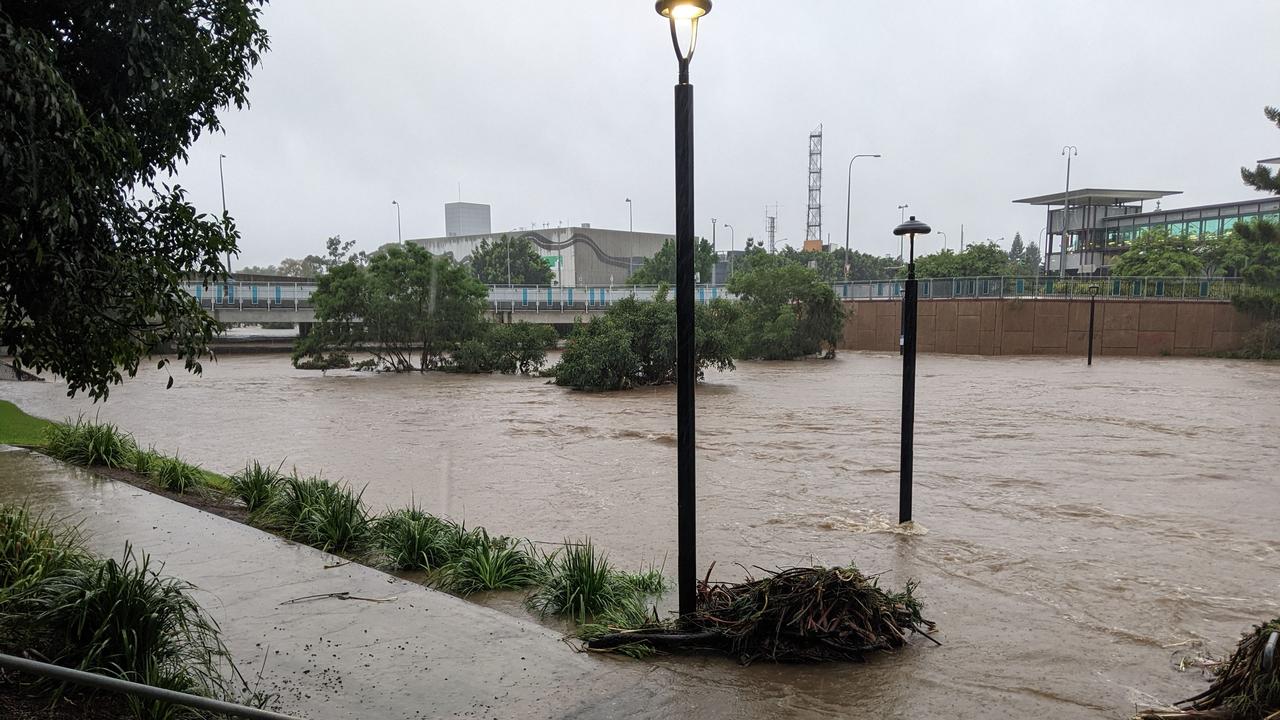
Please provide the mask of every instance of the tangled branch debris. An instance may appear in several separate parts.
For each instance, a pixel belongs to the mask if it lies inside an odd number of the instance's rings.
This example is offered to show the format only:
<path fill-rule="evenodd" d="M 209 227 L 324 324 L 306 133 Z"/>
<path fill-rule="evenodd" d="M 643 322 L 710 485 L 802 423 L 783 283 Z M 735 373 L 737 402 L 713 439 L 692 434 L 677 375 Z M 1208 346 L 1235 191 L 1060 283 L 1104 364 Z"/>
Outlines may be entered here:
<path fill-rule="evenodd" d="M 1147 710 L 1138 715 L 1135 720 L 1178 720 L 1196 718 L 1212 718 L 1224 720 L 1280 720 L 1280 642 L 1280 616 L 1245 633 L 1233 654 L 1212 669 L 1215 678 L 1207 691 L 1178 703 L 1176 708 L 1164 710 Z"/>
<path fill-rule="evenodd" d="M 762 659 L 778 662 L 861 661 L 868 652 L 891 650 L 905 645 L 911 633 L 918 633 L 937 643 L 928 633 L 935 625 L 921 617 L 921 601 L 915 597 L 916 583 L 908 582 L 904 592 L 894 593 L 879 588 L 877 578 L 865 576 L 853 566 L 829 568 L 791 568 L 768 573 L 765 577 L 736 584 L 708 581 L 699 581 L 697 611 L 690 616 L 666 623 L 651 622 L 628 628 L 593 626 L 583 629 L 588 649 L 642 655 L 661 650 L 709 650 L 731 654 L 746 664 Z"/>

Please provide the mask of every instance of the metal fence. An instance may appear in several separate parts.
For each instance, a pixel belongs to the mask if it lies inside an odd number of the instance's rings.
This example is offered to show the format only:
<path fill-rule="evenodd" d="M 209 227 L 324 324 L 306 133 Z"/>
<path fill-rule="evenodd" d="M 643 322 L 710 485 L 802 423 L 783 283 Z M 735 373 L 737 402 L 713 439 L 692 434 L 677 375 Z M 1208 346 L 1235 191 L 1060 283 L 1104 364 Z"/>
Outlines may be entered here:
<path fill-rule="evenodd" d="M 1226 301 L 1230 299 L 1243 285 L 1239 278 L 1161 277 L 993 277 L 933 278 L 918 280 L 920 299 L 985 298 L 1054 298 L 1089 297 L 1096 286 L 1097 297 L 1118 298 Z M 834 284 L 837 295 L 845 299 L 901 299 L 905 291 L 905 279 L 841 283 Z"/>
<path fill-rule="evenodd" d="M 1065 298 L 1091 295 L 1091 287 L 1096 286 L 1098 297 L 1125 298 L 1206 300 L 1227 301 L 1243 286 L 1239 278 L 1159 277 L 992 277 L 980 277 L 919 279 L 920 299 L 983 298 Z M 602 311 L 619 300 L 629 297 L 648 302 L 657 295 L 659 288 L 654 286 L 490 286 L 487 303 L 493 311 L 516 312 L 585 312 Z M 232 281 L 205 286 L 198 283 L 187 283 L 184 288 L 207 309 L 278 310 L 291 312 L 311 307 L 311 296 L 317 285 L 313 282 L 280 283 L 274 282 Z M 832 283 L 836 296 L 849 300 L 900 300 L 906 288 L 902 279 Z M 737 300 L 723 285 L 697 285 L 695 301 L 701 304 L 718 299 Z M 668 296 L 675 298 L 674 288 L 668 288 Z"/>

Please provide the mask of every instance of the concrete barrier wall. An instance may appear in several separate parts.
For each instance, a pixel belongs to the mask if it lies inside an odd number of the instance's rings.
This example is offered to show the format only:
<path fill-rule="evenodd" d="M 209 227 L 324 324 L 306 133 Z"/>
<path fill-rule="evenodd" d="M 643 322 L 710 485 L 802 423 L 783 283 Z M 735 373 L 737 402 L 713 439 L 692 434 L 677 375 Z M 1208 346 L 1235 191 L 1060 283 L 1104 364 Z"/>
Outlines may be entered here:
<path fill-rule="evenodd" d="M 1065 299 L 967 299 L 923 300 L 919 301 L 918 338 L 920 352 L 995 355 L 1084 355 L 1088 346 L 1089 298 Z M 1205 301 L 1098 299 L 1093 351 L 1098 355 L 1198 355 L 1208 352 L 1240 349 L 1244 335 L 1255 323 L 1227 302 Z M 858 300 L 845 302 L 846 318 L 842 349 L 896 351 L 899 342 L 901 301 L 894 300 Z"/>

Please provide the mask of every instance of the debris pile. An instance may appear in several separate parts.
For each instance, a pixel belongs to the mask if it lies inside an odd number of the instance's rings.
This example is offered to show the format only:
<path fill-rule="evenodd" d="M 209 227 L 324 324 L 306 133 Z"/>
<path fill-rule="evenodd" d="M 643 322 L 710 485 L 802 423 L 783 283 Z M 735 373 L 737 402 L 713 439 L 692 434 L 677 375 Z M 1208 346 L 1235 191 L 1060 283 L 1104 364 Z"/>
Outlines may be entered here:
<path fill-rule="evenodd" d="M 1164 710 L 1148 710 L 1136 716 L 1137 720 L 1178 720 L 1196 718 L 1219 718 L 1223 720 L 1280 720 L 1280 647 L 1280 616 L 1268 622 L 1257 626 L 1243 636 L 1234 653 L 1228 658 L 1213 665 L 1214 680 L 1207 691 L 1178 703 L 1176 708 Z"/>
<path fill-rule="evenodd" d="M 895 593 L 879 588 L 877 577 L 866 577 L 854 566 L 797 568 L 768 572 L 765 577 L 734 584 L 708 581 L 710 576 L 699 583 L 697 609 L 692 615 L 667 623 L 650 622 L 635 628 L 598 628 L 586 634 L 588 649 L 643 654 L 643 650 L 710 650 L 731 654 L 745 665 L 760 659 L 782 662 L 861 661 L 867 653 L 903 647 L 913 632 L 936 642 L 928 633 L 935 625 L 922 617 L 920 600 L 915 596 L 916 583 L 908 582 L 904 591 Z"/>

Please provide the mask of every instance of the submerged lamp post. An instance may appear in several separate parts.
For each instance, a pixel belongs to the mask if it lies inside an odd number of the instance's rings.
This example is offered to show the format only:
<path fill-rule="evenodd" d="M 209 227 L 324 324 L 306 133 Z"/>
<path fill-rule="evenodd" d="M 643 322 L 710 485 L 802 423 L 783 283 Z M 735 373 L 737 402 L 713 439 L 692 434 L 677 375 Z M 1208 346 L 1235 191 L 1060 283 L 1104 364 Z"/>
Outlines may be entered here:
<path fill-rule="evenodd" d="M 911 522 L 912 494 L 913 445 L 917 317 L 917 283 L 914 265 L 914 240 L 916 235 L 930 234 L 932 228 L 912 216 L 894 229 L 895 236 L 909 236 L 909 252 L 907 268 L 906 292 L 903 309 L 903 382 L 900 470 L 900 502 L 899 523 Z"/>
<path fill-rule="evenodd" d="M 711 11 L 711 0 L 658 0 L 655 7 L 657 12 L 668 20 L 673 44 L 678 60 L 678 83 L 675 88 L 676 281 L 677 359 L 677 431 L 678 581 L 679 614 L 683 616 L 692 614 L 696 608 L 697 561 L 695 532 L 696 526 L 694 394 L 696 379 L 694 324 L 694 160 L 693 137 L 693 88 L 689 81 L 689 67 L 696 45 L 699 19 Z"/>
<path fill-rule="evenodd" d="M 1090 295 L 1090 311 L 1089 332 L 1087 358 L 1087 365 L 1092 366 L 1094 338 L 1094 328 L 1096 297 L 1100 289 L 1098 284 L 1090 284 L 1088 288 Z"/>

